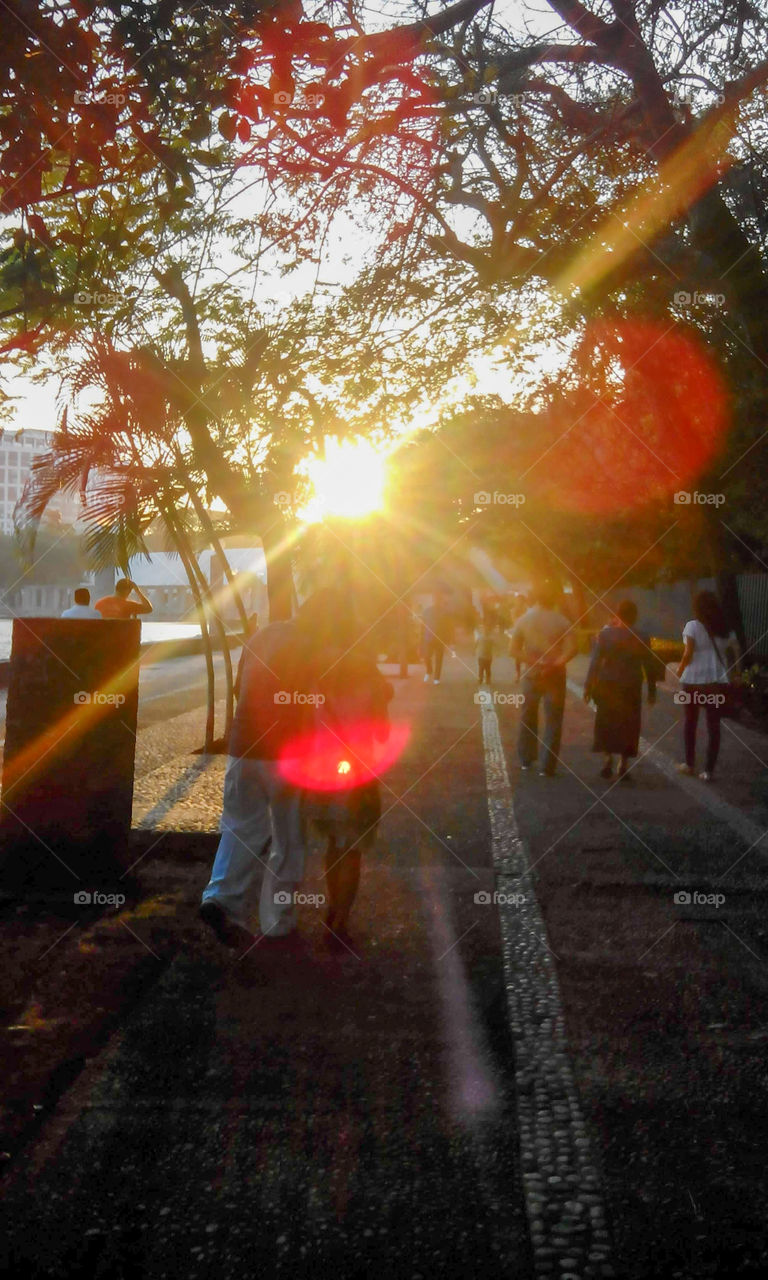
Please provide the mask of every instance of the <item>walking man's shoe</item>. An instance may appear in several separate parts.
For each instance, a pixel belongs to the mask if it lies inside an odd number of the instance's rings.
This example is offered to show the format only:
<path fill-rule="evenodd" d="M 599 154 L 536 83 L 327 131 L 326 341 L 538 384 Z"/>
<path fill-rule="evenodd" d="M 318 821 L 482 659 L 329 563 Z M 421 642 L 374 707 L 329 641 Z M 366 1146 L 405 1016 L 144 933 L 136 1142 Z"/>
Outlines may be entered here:
<path fill-rule="evenodd" d="M 202 904 L 199 910 L 199 916 L 214 932 L 221 943 L 231 949 L 236 950 L 244 950 L 252 946 L 255 941 L 255 937 L 251 932 L 228 916 L 224 910 L 213 901 L 207 901 Z"/>
<path fill-rule="evenodd" d="M 686 776 L 694 776 L 694 769 L 686 763 L 678 763 L 675 767 L 677 772 Z"/>

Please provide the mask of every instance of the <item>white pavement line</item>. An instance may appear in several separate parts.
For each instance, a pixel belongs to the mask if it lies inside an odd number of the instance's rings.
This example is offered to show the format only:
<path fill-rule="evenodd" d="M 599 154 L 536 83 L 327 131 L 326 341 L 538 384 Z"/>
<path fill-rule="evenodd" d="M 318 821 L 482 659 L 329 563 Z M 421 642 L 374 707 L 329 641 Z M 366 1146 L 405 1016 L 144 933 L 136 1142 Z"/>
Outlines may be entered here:
<path fill-rule="evenodd" d="M 150 829 L 170 812 L 175 805 L 187 795 L 203 772 L 208 768 L 214 757 L 209 755 L 201 755 L 199 760 L 188 766 L 181 775 L 166 792 L 154 807 L 135 824 L 138 829 Z M 152 775 L 144 775 L 145 778 Z"/>
<path fill-rule="evenodd" d="M 163 698 L 167 699 L 173 696 L 192 691 L 199 691 L 202 695 L 206 694 L 204 680 L 181 686 L 177 686 L 169 685 L 159 693 L 150 694 L 140 698 L 140 706 Z"/>
<path fill-rule="evenodd" d="M 510 784 L 495 709 L 486 703 L 481 706 L 493 860 L 502 899 L 499 906 L 505 981 L 516 1060 L 515 1073 L 523 1183 L 536 1275 L 613 1277 L 604 1201 L 569 1059 L 558 981 L 531 875 L 527 851 L 517 827 Z"/>
<path fill-rule="evenodd" d="M 768 840 L 768 830 L 751 821 L 737 808 L 711 790 L 708 785 L 692 777 L 678 773 L 672 760 L 662 751 L 641 737 L 639 741 L 640 753 L 670 780 L 678 786 L 690 797 L 707 809 L 739 835 L 751 849 L 763 854 L 768 854 L 768 844 L 760 848 L 761 843 Z M 583 685 L 568 677 L 566 686 L 576 697 L 583 698 Z"/>

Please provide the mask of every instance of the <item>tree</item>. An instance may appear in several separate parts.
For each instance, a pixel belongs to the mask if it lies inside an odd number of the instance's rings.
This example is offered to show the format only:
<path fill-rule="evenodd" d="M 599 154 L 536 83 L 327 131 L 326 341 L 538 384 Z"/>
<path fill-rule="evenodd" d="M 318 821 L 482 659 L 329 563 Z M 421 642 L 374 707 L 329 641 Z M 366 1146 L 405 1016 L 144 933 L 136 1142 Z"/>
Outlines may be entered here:
<path fill-rule="evenodd" d="M 318 4 L 229 6 L 221 16 L 184 17 L 183 6 L 131 4 L 103 12 L 89 58 L 94 84 L 109 83 L 127 50 L 142 57 L 134 88 L 115 118 L 122 165 L 92 164 L 93 181 L 75 180 L 29 194 L 24 210 L 46 206 L 42 228 L 22 212 L 5 266 L 7 344 L 24 350 L 48 341 L 61 360 L 77 317 L 73 296 L 81 286 L 93 293 L 109 271 L 115 298 L 100 324 L 135 367 L 141 362 L 191 440 L 191 473 L 243 523 L 263 529 L 276 565 L 288 534 L 267 490 L 275 479 L 288 489 L 299 450 L 317 446 L 329 417 L 334 430 L 368 429 L 379 413 L 402 421 L 476 352 L 501 347 L 501 363 L 520 383 L 535 338 L 575 346 L 590 321 L 648 315 L 686 321 L 711 339 L 711 326 L 671 295 L 683 284 L 707 288 L 728 267 L 731 330 L 717 348 L 727 371 L 738 367 L 738 347 L 761 353 L 765 309 L 763 110 L 754 91 L 764 80 L 759 6 L 708 0 L 686 14 L 665 3 L 551 1 L 560 29 L 542 35 L 494 18 L 494 6 L 473 0 L 425 18 L 421 6 L 403 4 L 403 21 L 388 30 L 373 30 L 361 4 L 334 10 Z M 282 267 L 320 266 L 324 241 L 340 212 L 360 218 L 372 240 L 368 267 L 335 301 L 354 334 L 373 333 L 378 348 L 372 361 L 331 324 L 333 352 L 314 362 L 303 336 L 285 351 L 234 288 L 215 300 L 190 246 L 220 236 L 221 214 L 242 179 L 269 196 L 236 230 L 241 249 L 254 232 L 282 252 Z M 739 421 L 741 452 L 756 440 L 762 388 L 754 382 L 750 410 Z M 537 411 L 539 428 L 553 421 L 540 369 L 534 392 L 517 407 Z M 240 278 L 262 279 L 263 257 L 251 247 L 239 257 Z M 249 401 L 264 374 L 263 419 L 250 431 Z M 276 612 L 288 609 L 285 561 L 274 585 Z M 10 174 L 19 137 L 6 133 L 0 156 Z M 330 413 L 320 378 L 328 378 L 343 412 Z M 246 478 L 234 439 L 239 433 L 250 462 Z M 92 37 L 97 23 L 88 7 L 79 17 Z M 223 316 L 236 327 L 236 342 L 226 343 Z M 215 393 L 220 382 L 231 399 L 225 407 Z"/>

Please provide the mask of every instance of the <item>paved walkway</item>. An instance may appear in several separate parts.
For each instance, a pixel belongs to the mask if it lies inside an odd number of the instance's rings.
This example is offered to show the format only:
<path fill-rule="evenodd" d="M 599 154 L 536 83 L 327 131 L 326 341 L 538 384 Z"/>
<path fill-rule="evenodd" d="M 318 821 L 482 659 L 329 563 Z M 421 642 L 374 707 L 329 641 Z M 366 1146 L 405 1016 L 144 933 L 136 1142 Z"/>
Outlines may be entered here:
<path fill-rule="evenodd" d="M 70 1090 L 8 1191 L 13 1260 L 50 1275 L 238 1277 L 253 1269 L 276 1275 L 469 1276 L 680 1276 L 759 1273 L 765 1181 L 745 1155 L 765 1122 L 764 1090 L 754 1088 L 768 1011 L 765 959 L 756 934 L 763 905 L 764 855 L 727 821 L 736 813 L 762 832 L 768 820 L 760 741 L 733 726 L 717 791 L 732 809 L 714 815 L 697 780 L 686 787 L 642 758 L 634 787 L 597 780 L 589 709 L 571 698 L 559 779 L 519 776 L 514 748 L 517 713 L 509 701 L 478 707 L 469 669 L 461 658 L 450 661 L 442 686 L 398 681 L 394 712 L 413 726 L 407 753 L 386 778 L 381 843 L 366 860 L 351 952 L 328 954 L 320 911 L 302 909 L 303 954 L 289 958 L 261 943 L 242 959 L 223 954 L 201 929 L 197 945 L 181 951 L 127 1025 Z M 224 761 L 187 754 L 199 738 L 199 711 L 141 734 L 134 821 L 151 829 L 213 830 L 219 813 Z M 645 724 L 646 739 L 674 760 L 675 708 L 664 692 Z M 729 912 L 692 900 L 724 885 Z M 501 694 L 516 692 L 507 662 L 495 665 Z M 307 892 L 322 890 L 317 850 L 308 866 Z M 183 909 L 191 916 L 207 870 Z"/>

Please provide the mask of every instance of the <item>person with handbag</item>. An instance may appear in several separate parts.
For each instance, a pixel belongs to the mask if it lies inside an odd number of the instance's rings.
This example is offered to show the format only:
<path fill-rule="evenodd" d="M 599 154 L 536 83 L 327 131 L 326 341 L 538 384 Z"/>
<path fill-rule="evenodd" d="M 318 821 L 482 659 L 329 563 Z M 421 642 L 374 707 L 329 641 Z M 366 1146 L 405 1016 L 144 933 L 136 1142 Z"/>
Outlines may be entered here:
<path fill-rule="evenodd" d="M 632 781 L 628 763 L 629 757 L 637 757 L 641 725 L 642 689 L 644 676 L 647 683 L 649 705 L 654 705 L 657 665 L 648 638 L 634 629 L 637 616 L 637 605 L 627 599 L 619 604 L 611 624 L 602 628 L 597 637 L 584 687 L 584 702 L 594 701 L 596 708 L 593 749 L 606 757 L 600 777 L 611 778 L 613 773 L 613 754 L 619 754 L 618 778 L 626 783 Z"/>
<path fill-rule="evenodd" d="M 694 598 L 694 618 L 686 623 L 683 630 L 684 652 L 676 672 L 683 688 L 675 695 L 675 701 L 683 706 L 683 730 L 685 761 L 676 766 L 679 773 L 692 776 L 695 771 L 696 737 L 700 709 L 704 707 L 708 736 L 704 770 L 698 775 L 702 781 L 711 781 L 718 758 L 720 743 L 720 722 L 729 692 L 729 671 L 738 659 L 738 643 L 735 635 L 727 625 L 720 603 L 712 591 L 701 591 Z M 729 668 L 728 654 L 733 654 Z"/>

